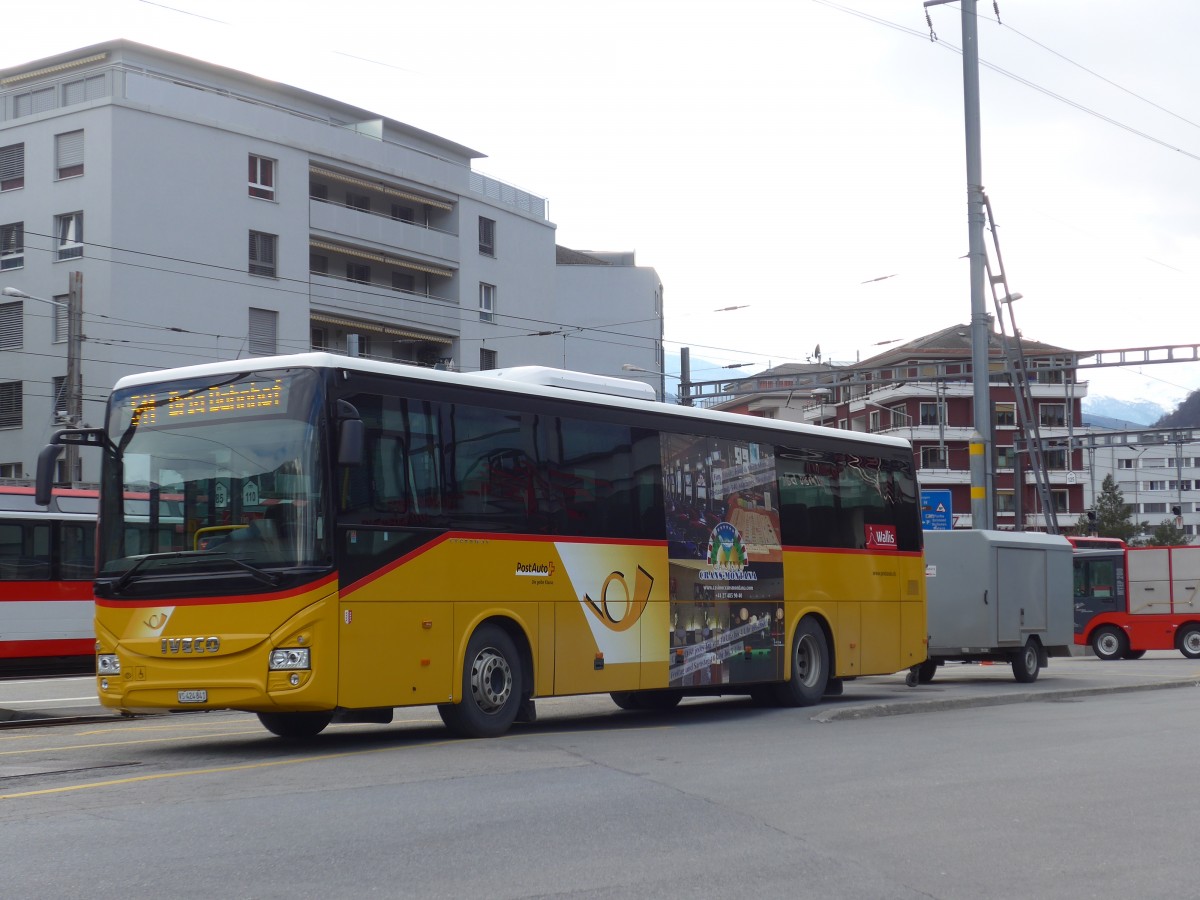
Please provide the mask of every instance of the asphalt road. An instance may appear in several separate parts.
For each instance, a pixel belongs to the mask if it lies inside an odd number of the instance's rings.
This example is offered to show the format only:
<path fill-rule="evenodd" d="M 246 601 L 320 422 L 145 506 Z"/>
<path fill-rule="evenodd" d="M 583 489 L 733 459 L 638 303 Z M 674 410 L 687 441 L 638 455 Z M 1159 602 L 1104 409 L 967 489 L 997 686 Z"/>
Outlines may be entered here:
<path fill-rule="evenodd" d="M 0 859 L 5 895 L 26 898 L 396 897 L 579 898 L 719 896 L 814 898 L 1196 897 L 1192 847 L 1198 816 L 1190 791 L 1200 717 L 1200 666 L 1176 654 L 1149 655 L 1140 661 L 1054 660 L 1035 685 L 1018 685 L 1005 666 L 948 666 L 929 685 L 908 688 L 901 675 L 855 681 L 841 697 L 809 710 L 762 709 L 742 699 L 691 700 L 667 714 L 621 712 L 604 696 L 539 701 L 539 721 L 488 741 L 451 740 L 431 708 L 401 710 L 390 726 L 334 726 L 315 741 L 292 744 L 271 737 L 247 714 L 218 712 L 26 727 L 0 733 Z M 0 682 L 0 706 L 75 703 L 91 679 L 60 684 Z"/>

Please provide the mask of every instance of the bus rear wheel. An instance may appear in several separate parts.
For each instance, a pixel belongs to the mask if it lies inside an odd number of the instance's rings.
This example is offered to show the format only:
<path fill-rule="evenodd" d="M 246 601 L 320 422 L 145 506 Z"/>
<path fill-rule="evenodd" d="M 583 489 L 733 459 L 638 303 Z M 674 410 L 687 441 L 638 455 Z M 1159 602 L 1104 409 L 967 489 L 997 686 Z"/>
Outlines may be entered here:
<path fill-rule="evenodd" d="M 793 637 L 790 661 L 792 674 L 788 680 L 776 686 L 776 694 L 780 705 L 796 707 L 811 706 L 819 702 L 824 694 L 830 674 L 830 661 L 827 641 L 823 630 L 813 617 L 806 617 L 800 621 Z"/>
<path fill-rule="evenodd" d="M 1189 659 L 1200 659 L 1200 626 L 1194 623 L 1188 625 L 1181 629 L 1177 636 L 1177 646 L 1181 653 Z"/>
<path fill-rule="evenodd" d="M 496 624 L 484 624 L 475 631 L 468 645 L 462 673 L 462 700 L 457 704 L 438 705 L 438 711 L 447 727 L 458 736 L 476 738 L 497 736 L 507 731 L 514 721 L 520 708 L 523 688 L 521 661 L 515 644 L 510 636 Z"/>
<path fill-rule="evenodd" d="M 1099 659 L 1108 661 L 1120 659 L 1128 652 L 1128 641 L 1123 632 L 1115 626 L 1107 625 L 1096 630 L 1091 639 L 1092 648 L 1095 654 Z"/>
<path fill-rule="evenodd" d="M 305 739 L 314 737 L 325 729 L 332 719 L 332 712 L 297 712 L 293 713 L 257 713 L 258 717 L 262 725 L 270 732 L 280 737 L 290 739 Z"/>

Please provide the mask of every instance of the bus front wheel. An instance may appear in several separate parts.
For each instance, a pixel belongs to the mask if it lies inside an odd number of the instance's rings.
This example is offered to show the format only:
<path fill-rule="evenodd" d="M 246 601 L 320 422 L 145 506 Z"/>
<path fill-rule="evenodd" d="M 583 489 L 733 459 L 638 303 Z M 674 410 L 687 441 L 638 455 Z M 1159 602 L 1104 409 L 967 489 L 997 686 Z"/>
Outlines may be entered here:
<path fill-rule="evenodd" d="M 810 706 L 819 702 L 824 694 L 830 674 L 830 661 L 827 641 L 823 630 L 813 617 L 806 617 L 800 621 L 793 637 L 790 660 L 791 666 L 791 677 L 786 681 L 777 685 L 777 697 L 781 705 L 797 707 Z"/>
<path fill-rule="evenodd" d="M 458 736 L 476 738 L 497 736 L 507 731 L 514 721 L 519 710 L 522 694 L 522 671 L 520 657 L 513 639 L 496 624 L 484 624 L 475 631 L 468 645 L 462 673 L 462 700 L 457 704 L 438 705 L 438 711 L 447 727 Z"/>
<path fill-rule="evenodd" d="M 1180 651 L 1184 656 L 1190 659 L 1200 659 L 1200 625 L 1192 623 L 1181 629 L 1177 637 L 1177 644 Z"/>
<path fill-rule="evenodd" d="M 259 720 L 266 729 L 277 736 L 289 739 L 305 739 L 315 737 L 332 721 L 332 712 L 296 712 L 294 713 L 257 713 Z"/>
<path fill-rule="evenodd" d="M 1099 628 L 1092 636 L 1091 642 L 1094 653 L 1099 659 L 1108 661 L 1121 659 L 1128 650 L 1127 638 L 1119 628 L 1110 625 Z"/>

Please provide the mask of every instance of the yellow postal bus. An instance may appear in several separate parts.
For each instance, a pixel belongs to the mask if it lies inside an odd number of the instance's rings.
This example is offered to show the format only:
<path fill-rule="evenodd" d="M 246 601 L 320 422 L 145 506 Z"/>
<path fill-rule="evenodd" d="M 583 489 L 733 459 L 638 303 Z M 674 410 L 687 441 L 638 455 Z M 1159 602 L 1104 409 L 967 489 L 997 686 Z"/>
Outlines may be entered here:
<path fill-rule="evenodd" d="M 856 676 L 897 672 L 925 660 L 926 616 L 918 495 L 910 446 L 901 440 L 662 404 L 633 382 L 538 368 L 464 374 L 313 353 L 225 362 L 130 376 L 115 385 L 104 428 L 60 432 L 41 457 L 39 490 L 48 492 L 52 463 L 65 442 L 94 446 L 103 454 L 96 578 L 97 685 L 102 704 L 124 711 L 230 708 L 255 712 L 268 730 L 285 737 L 313 736 L 332 721 L 388 722 L 395 707 L 434 704 L 457 735 L 490 737 L 534 716 L 534 698 L 606 692 L 623 708 L 667 708 L 688 695 L 748 694 L 782 705 L 810 705 Z M 148 495 L 150 516 L 129 521 L 122 498 L 131 493 Z M 172 499 L 170 522 L 154 521 L 160 496 Z"/>

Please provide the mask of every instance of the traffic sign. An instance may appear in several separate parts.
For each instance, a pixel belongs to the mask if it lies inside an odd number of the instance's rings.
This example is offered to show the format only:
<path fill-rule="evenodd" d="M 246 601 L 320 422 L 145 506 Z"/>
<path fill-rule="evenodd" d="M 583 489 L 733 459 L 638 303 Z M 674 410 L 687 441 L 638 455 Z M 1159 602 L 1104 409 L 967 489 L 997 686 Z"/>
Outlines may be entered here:
<path fill-rule="evenodd" d="M 923 530 L 953 530 L 953 519 L 951 497 L 951 490 L 920 490 L 922 524 Z"/>

